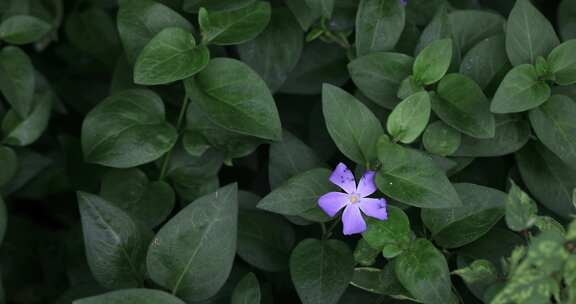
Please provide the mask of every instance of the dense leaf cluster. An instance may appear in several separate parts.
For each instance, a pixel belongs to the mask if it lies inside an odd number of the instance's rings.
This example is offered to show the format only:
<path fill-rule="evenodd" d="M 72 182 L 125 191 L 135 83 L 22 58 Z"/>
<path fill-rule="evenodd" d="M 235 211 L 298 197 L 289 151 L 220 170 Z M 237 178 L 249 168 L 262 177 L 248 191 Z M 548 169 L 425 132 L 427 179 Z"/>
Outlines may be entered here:
<path fill-rule="evenodd" d="M 282 303 L 326 304 L 415 302 L 431 304 L 476 303 L 576 303 L 576 221 L 570 223 L 576 211 L 576 1 L 501 0 L 1 0 L 0 5 L 0 303 L 152 304 L 215 303 L 251 304 Z M 318 206 L 318 197 L 337 188 L 329 182 L 332 166 L 343 161 L 360 176 L 366 170 L 376 171 L 377 196 L 388 199 L 388 221 L 366 218 L 367 230 L 360 235 L 343 237 L 339 216 L 331 219 Z"/>

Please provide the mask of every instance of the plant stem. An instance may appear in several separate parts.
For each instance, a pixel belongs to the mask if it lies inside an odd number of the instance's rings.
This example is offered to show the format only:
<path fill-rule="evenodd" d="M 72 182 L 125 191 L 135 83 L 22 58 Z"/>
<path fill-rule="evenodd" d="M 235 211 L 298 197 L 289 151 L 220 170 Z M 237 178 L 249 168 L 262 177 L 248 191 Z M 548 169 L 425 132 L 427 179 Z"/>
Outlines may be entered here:
<path fill-rule="evenodd" d="M 177 132 L 177 142 L 180 135 L 180 133 L 185 116 L 189 100 L 188 95 L 185 93 L 180 110 L 176 126 Z M 163 161 L 159 178 L 160 182 L 161 181 L 165 179 L 167 173 L 168 165 L 171 159 L 173 148 L 171 148 L 166 154 L 163 160 Z"/>

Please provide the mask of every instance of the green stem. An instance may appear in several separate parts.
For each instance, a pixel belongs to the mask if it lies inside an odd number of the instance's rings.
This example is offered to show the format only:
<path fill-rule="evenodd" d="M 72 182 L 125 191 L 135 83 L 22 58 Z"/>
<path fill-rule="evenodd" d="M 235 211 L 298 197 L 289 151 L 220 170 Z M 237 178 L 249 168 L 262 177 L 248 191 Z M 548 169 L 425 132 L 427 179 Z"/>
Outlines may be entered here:
<path fill-rule="evenodd" d="M 178 134 L 177 133 L 178 138 L 180 136 L 180 132 L 185 119 L 186 112 L 189 101 L 188 95 L 185 93 L 178 117 L 176 127 Z M 166 153 L 166 154 L 163 161 L 159 178 L 160 182 L 161 181 L 165 179 L 167 173 L 168 165 L 170 162 L 172 154 L 173 148 Z"/>
<path fill-rule="evenodd" d="M 323 230 L 323 234 L 322 239 L 325 240 L 331 237 L 332 232 L 339 222 L 341 217 L 340 216 L 334 220 L 331 225 L 328 229 L 326 229 L 324 223 L 322 223 Z"/>

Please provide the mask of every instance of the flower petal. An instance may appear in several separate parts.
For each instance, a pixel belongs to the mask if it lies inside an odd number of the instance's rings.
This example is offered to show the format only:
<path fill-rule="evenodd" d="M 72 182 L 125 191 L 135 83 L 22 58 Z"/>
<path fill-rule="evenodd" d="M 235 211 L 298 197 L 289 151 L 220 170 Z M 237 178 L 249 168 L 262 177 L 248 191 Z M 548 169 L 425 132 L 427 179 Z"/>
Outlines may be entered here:
<path fill-rule="evenodd" d="M 352 173 L 345 164 L 339 163 L 331 175 L 329 179 L 331 182 L 338 186 L 346 192 L 349 193 L 353 193 L 356 189 L 356 185 L 354 177 Z"/>
<path fill-rule="evenodd" d="M 388 218 L 386 206 L 387 206 L 386 200 L 383 198 L 376 199 L 374 198 L 362 198 L 359 204 L 362 212 L 368 216 L 381 220 L 385 220 Z"/>
<path fill-rule="evenodd" d="M 330 192 L 321 196 L 318 201 L 320 208 L 327 214 L 331 217 L 335 216 L 345 205 L 349 202 L 347 194 L 339 192 Z"/>
<path fill-rule="evenodd" d="M 373 171 L 366 171 L 361 179 L 358 184 L 356 191 L 361 197 L 366 197 L 372 194 L 376 191 L 377 188 L 375 184 L 375 172 Z"/>
<path fill-rule="evenodd" d="M 363 218 L 359 208 L 356 204 L 351 204 L 346 207 L 343 213 L 342 219 L 343 225 L 343 234 L 348 235 L 360 233 L 364 232 L 366 229 L 366 224 Z"/>

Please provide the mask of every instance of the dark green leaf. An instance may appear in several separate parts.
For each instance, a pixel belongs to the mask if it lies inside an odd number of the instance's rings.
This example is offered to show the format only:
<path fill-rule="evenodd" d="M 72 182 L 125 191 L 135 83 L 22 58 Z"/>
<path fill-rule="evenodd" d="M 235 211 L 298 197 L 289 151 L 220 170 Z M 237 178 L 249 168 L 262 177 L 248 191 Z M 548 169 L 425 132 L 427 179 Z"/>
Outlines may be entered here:
<path fill-rule="evenodd" d="M 442 156 L 452 155 L 460 146 L 462 137 L 461 133 L 447 125 L 441 121 L 436 121 L 427 127 L 423 135 L 423 144 L 426 150 L 431 153 Z"/>
<path fill-rule="evenodd" d="M 20 189 L 29 182 L 41 172 L 46 169 L 49 165 L 53 163 L 53 160 L 42 154 L 26 149 L 17 149 L 15 151 L 19 160 L 17 173 L 1 190 L 2 194 L 7 195 Z"/>
<path fill-rule="evenodd" d="M 560 34 L 564 41 L 576 38 L 576 2 L 572 0 L 565 0 L 560 2 L 557 12 L 557 18 L 559 30 Z"/>
<path fill-rule="evenodd" d="M 459 148 L 454 154 L 454 156 L 473 157 L 490 157 L 507 155 L 515 152 L 524 146 L 529 140 L 531 133 L 529 122 L 524 119 L 519 115 L 496 115 L 496 128 L 494 138 L 480 139 L 464 135 Z"/>
<path fill-rule="evenodd" d="M 318 206 L 318 198 L 322 195 L 336 189 L 329 180 L 331 172 L 327 169 L 320 168 L 310 170 L 299 174 L 289 179 L 266 196 L 258 203 L 258 208 L 272 212 L 285 215 L 301 215 L 312 210 L 320 210 Z"/>
<path fill-rule="evenodd" d="M 266 27 L 270 21 L 271 15 L 271 7 L 268 2 L 258 1 L 253 4 L 234 10 L 209 12 L 204 9 L 200 9 L 199 14 L 199 22 L 204 42 L 220 45 L 240 44 L 253 39 L 261 33 Z"/>
<path fill-rule="evenodd" d="M 237 284 L 232 295 L 231 304 L 261 304 L 261 296 L 260 285 L 257 278 L 253 273 L 249 273 Z"/>
<path fill-rule="evenodd" d="M 100 195 L 105 199 L 123 210 L 134 219 L 143 223 L 150 228 L 154 228 L 165 220 L 173 209 L 175 202 L 175 195 L 170 185 L 162 181 L 150 182 L 147 176 L 141 171 L 135 168 L 130 169 L 110 171 L 102 180 L 102 183 Z"/>
<path fill-rule="evenodd" d="M 561 44 L 557 47 L 552 50 L 548 57 L 548 62 L 550 71 L 554 76 L 554 81 L 561 85 L 568 85 L 576 83 L 576 60 L 573 55 L 576 51 L 576 40 L 572 39 Z"/>
<path fill-rule="evenodd" d="M 238 46 L 238 51 L 241 59 L 258 73 L 267 84 L 271 91 L 277 91 L 287 79 L 288 75 L 297 64 L 303 48 L 303 33 L 290 11 L 280 8 L 272 10 L 272 17 L 270 23 L 264 32 L 253 40 Z"/>
<path fill-rule="evenodd" d="M 477 290 L 482 291 L 482 294 L 485 294 L 487 289 L 498 280 L 498 273 L 494 265 L 490 261 L 486 260 L 476 260 L 467 266 L 453 271 L 453 273 L 461 277 L 466 283 L 469 287 L 473 288 L 472 291 Z"/>
<path fill-rule="evenodd" d="M 566 163 L 576 169 L 576 119 L 576 102 L 568 97 L 561 95 L 554 95 L 542 106 L 531 111 L 529 116 L 533 128 L 540 141 L 550 150 Z"/>
<path fill-rule="evenodd" d="M 286 5 L 291 11 L 304 31 L 308 31 L 311 26 L 320 16 L 315 11 L 311 10 L 307 3 L 307 0 L 285 0 Z"/>
<path fill-rule="evenodd" d="M 133 63 L 137 59 L 139 54 L 148 42 L 161 31 L 166 28 L 173 27 L 181 28 L 188 31 L 192 31 L 193 27 L 187 20 L 175 11 L 164 5 L 151 0 L 121 0 L 119 3 L 120 8 L 118 12 L 117 21 L 118 31 L 124 47 L 128 60 Z"/>
<path fill-rule="evenodd" d="M 331 240 L 323 241 L 311 239 L 306 239 L 298 244 L 291 255 L 290 262 L 290 274 L 299 296 L 303 304 L 336 304 L 342 295 L 352 279 L 354 270 L 354 262 L 351 251 L 345 243 L 335 240 Z"/>
<path fill-rule="evenodd" d="M 299 61 L 288 77 L 280 91 L 284 93 L 310 95 L 321 94 L 323 83 L 328 83 L 337 86 L 344 84 L 349 78 L 346 66 L 347 62 L 346 54 L 342 48 L 335 44 L 327 44 L 320 41 L 315 41 L 305 45 L 304 49 Z"/>
<path fill-rule="evenodd" d="M 376 144 L 379 137 L 384 133 L 380 122 L 368 108 L 351 95 L 345 91 L 329 84 L 323 86 L 322 100 L 324 117 L 328 131 L 341 152 L 349 158 L 359 164 L 365 165 L 372 161 L 376 158 Z"/>
<path fill-rule="evenodd" d="M 417 82 L 426 85 L 434 83 L 441 79 L 447 72 L 452 59 L 452 39 L 441 39 L 443 40 L 438 40 L 431 43 L 423 49 L 415 59 L 413 67 L 413 74 Z"/>
<path fill-rule="evenodd" d="M 0 244 L 2 244 L 6 232 L 7 222 L 7 212 L 6 207 L 4 201 L 0 195 Z"/>
<path fill-rule="evenodd" d="M 148 289 L 123 289 L 125 290 L 114 291 L 104 294 L 88 298 L 86 298 L 74 301 L 73 304 L 156 304 L 160 303 L 165 304 L 184 304 L 184 302 L 177 298 L 163 291 Z"/>
<path fill-rule="evenodd" d="M 376 52 L 358 58 L 349 63 L 348 68 L 352 79 L 361 92 L 377 104 L 389 109 L 391 109 L 398 103 L 397 95 L 401 82 L 409 76 L 412 68 L 413 58 L 404 54 L 383 52 Z"/>
<path fill-rule="evenodd" d="M 82 128 L 82 145 L 85 159 L 90 162 L 118 168 L 126 168 L 140 165 L 156 160 L 172 148 L 176 141 L 177 135 L 175 128 L 165 121 L 164 112 L 164 105 L 160 97 L 152 91 L 144 90 L 128 90 L 116 94 L 107 98 L 94 108 L 85 118 Z"/>
<path fill-rule="evenodd" d="M 392 50 L 398 41 L 403 31 L 405 23 L 405 10 L 398 0 L 361 0 L 359 6 L 356 17 L 356 52 L 359 57 L 374 52 Z"/>
<path fill-rule="evenodd" d="M 224 284 L 230 273 L 236 250 L 237 220 L 238 213 L 237 192 L 237 184 L 230 184 L 211 194 L 201 197 L 183 209 L 160 229 L 149 249 L 147 259 L 148 271 L 151 278 L 158 284 L 172 291 L 172 293 L 189 302 L 203 300 L 215 295 Z"/>
<path fill-rule="evenodd" d="M 82 223 L 87 260 L 94 278 L 103 286 L 107 288 L 127 288 L 140 286 L 144 281 L 146 249 L 150 240 L 151 233 L 143 231 L 129 215 L 109 202 L 95 195 L 83 192 L 78 192 L 78 200 Z"/>
<path fill-rule="evenodd" d="M 31 113 L 22 119 L 15 111 L 11 111 L 6 114 L 2 123 L 2 132 L 6 135 L 3 141 L 5 144 L 19 146 L 23 146 L 30 145 L 38 139 L 47 128 L 52 108 L 52 95 L 44 93 L 39 93 L 35 94 L 36 104 Z"/>
<path fill-rule="evenodd" d="M 257 0 L 237 0 L 233 1 L 225 0 L 183 0 L 182 6 L 184 11 L 192 13 L 197 13 L 200 8 L 203 7 L 209 10 L 220 11 L 233 10 L 247 6 L 253 4 Z"/>
<path fill-rule="evenodd" d="M 448 15 L 448 7 L 445 3 L 441 3 L 431 8 L 431 13 L 435 15 L 428 25 L 424 28 L 414 51 L 415 54 L 419 54 L 423 49 L 433 42 L 442 39 L 452 38 L 452 31 Z M 410 7 L 408 7 L 408 11 L 410 12 Z"/>
<path fill-rule="evenodd" d="M 383 252 L 384 256 L 387 258 L 393 258 L 408 248 L 411 238 L 410 223 L 407 216 L 400 208 L 392 206 L 387 206 L 388 215 L 388 219 L 384 221 L 375 220 L 367 217 L 367 229 L 362 235 L 371 247 Z"/>
<path fill-rule="evenodd" d="M 506 50 L 511 63 L 515 66 L 528 63 L 533 64 L 538 56 L 547 56 L 553 48 L 559 44 L 559 40 L 551 24 L 530 2 L 530 0 L 518 0 L 511 12 L 508 18 L 506 33 Z"/>
<path fill-rule="evenodd" d="M 138 84 L 147 85 L 152 85 L 165 84 L 188 78 L 205 68 L 208 63 L 210 55 L 207 47 L 203 46 L 197 46 L 193 35 L 188 30 L 176 27 L 170 27 L 161 31 L 148 42 L 139 55 L 136 61 L 134 69 L 134 82 Z"/>
<path fill-rule="evenodd" d="M 277 109 L 272 96 L 264 81 L 251 69 L 241 61 L 229 58 L 217 58 L 211 60 L 207 67 L 195 77 L 185 81 L 186 89 L 189 96 L 206 114 L 212 122 L 226 129 L 240 134 L 252 136 L 270 140 L 279 140 L 281 136 L 281 127 Z"/>
<path fill-rule="evenodd" d="M 0 39 L 1 39 L 11 44 L 26 44 L 35 42 L 39 40 L 44 36 L 52 29 L 51 25 L 43 20 L 33 16 L 25 15 L 15 15 L 4 20 L 0 25 Z"/>
<path fill-rule="evenodd" d="M 32 110 L 34 105 L 33 100 L 35 85 L 35 81 L 34 68 L 28 56 L 20 48 L 9 46 L 0 49 L 0 90 L 3 94 L 6 100 L 20 117 L 27 117 Z"/>
<path fill-rule="evenodd" d="M 314 151 L 299 139 L 287 131 L 283 131 L 283 140 L 270 145 L 269 156 L 269 163 L 268 168 L 269 182 L 272 189 L 276 188 L 285 181 L 297 174 L 315 168 L 322 166 L 322 162 Z"/>
<path fill-rule="evenodd" d="M 18 170 L 19 164 L 18 157 L 14 150 L 8 147 L 0 146 L 0 168 L 2 168 L 0 175 L 0 187 L 4 186 L 12 180 L 15 176 Z"/>
<path fill-rule="evenodd" d="M 514 231 L 521 231 L 530 228 L 535 224 L 538 210 L 536 204 L 528 194 L 523 191 L 513 182 L 507 196 L 506 203 L 506 223 L 509 228 Z"/>
<path fill-rule="evenodd" d="M 407 144 L 411 143 L 417 139 L 426 127 L 430 118 L 431 108 L 430 96 L 429 96 L 428 92 L 420 92 L 414 94 L 400 102 L 394 109 L 388 118 L 387 123 L 387 132 L 393 137 L 395 141 L 399 141 Z"/>
<path fill-rule="evenodd" d="M 367 267 L 355 268 L 353 279 L 351 285 L 370 292 L 383 295 L 387 295 L 406 298 L 408 293 L 400 284 L 397 278 L 391 263 L 389 263 L 382 269 L 373 268 Z"/>
<path fill-rule="evenodd" d="M 430 304 L 439 303 L 444 303 L 449 304 L 458 303 L 456 296 L 451 291 L 452 286 L 447 261 L 440 251 L 438 251 L 430 241 L 423 239 L 418 239 L 412 243 L 410 249 L 394 260 L 394 267 L 396 275 L 402 286 L 408 290 L 415 298 L 424 303 Z"/>
<path fill-rule="evenodd" d="M 567 217 L 576 211 L 576 207 L 571 204 L 572 192 L 576 187 L 576 170 L 570 167 L 542 145 L 534 143 L 528 143 L 523 149 L 516 153 L 516 158 L 522 179 L 532 194 L 539 202 L 558 215 L 563 217 Z"/>
<path fill-rule="evenodd" d="M 460 73 L 472 79 L 482 88 L 486 88 L 492 81 L 499 80 L 502 74 L 508 70 L 510 65 L 505 50 L 505 41 L 503 35 L 497 35 L 482 40 L 468 51 L 462 60 L 459 70 Z"/>
<path fill-rule="evenodd" d="M 432 105 L 435 113 L 447 124 L 463 133 L 476 138 L 492 138 L 495 134 L 495 119 L 489 108 L 490 106 L 489 102 L 482 90 L 474 81 L 460 74 L 449 74 L 442 79 L 438 85 L 437 90 L 438 95 L 432 99 Z"/>
<path fill-rule="evenodd" d="M 332 18 L 333 9 L 334 11 L 335 0 L 305 0 L 307 5 L 311 10 L 313 15 L 317 15 L 322 16 L 328 19 Z"/>
<path fill-rule="evenodd" d="M 503 33 L 503 30 L 505 22 L 504 18 L 499 14 L 487 11 L 473 10 L 457 10 L 449 14 L 449 19 L 455 43 L 458 45 L 462 52 L 465 53 L 480 42 L 489 37 Z"/>
<path fill-rule="evenodd" d="M 376 177 L 376 183 L 381 191 L 392 198 L 406 204 L 422 208 L 443 208 L 456 207 L 462 205 L 455 190 L 448 180 L 445 174 L 434 162 L 430 157 L 419 151 L 403 147 L 390 141 L 386 136 L 382 136 L 378 142 L 378 158 L 382 165 Z"/>
<path fill-rule="evenodd" d="M 434 240 L 440 245 L 447 248 L 451 248 L 460 247 L 476 240 L 488 232 L 504 215 L 506 194 L 498 190 L 474 184 L 455 184 L 455 188 L 463 204 L 462 206 L 454 208 L 438 209 L 423 209 L 421 214 L 423 222 L 432 233 Z"/>
<path fill-rule="evenodd" d="M 525 64 L 514 67 L 504 78 L 498 88 L 492 101 L 490 110 L 495 113 L 505 113 L 522 112 L 539 106 L 549 98 L 551 93 L 551 89 L 545 82 L 540 80 L 536 70 L 532 65 Z"/>
<path fill-rule="evenodd" d="M 374 248 L 370 246 L 366 240 L 362 238 L 357 243 L 353 253 L 356 263 L 363 266 L 370 266 L 376 263 L 376 258 L 381 254 L 381 251 Z"/>

